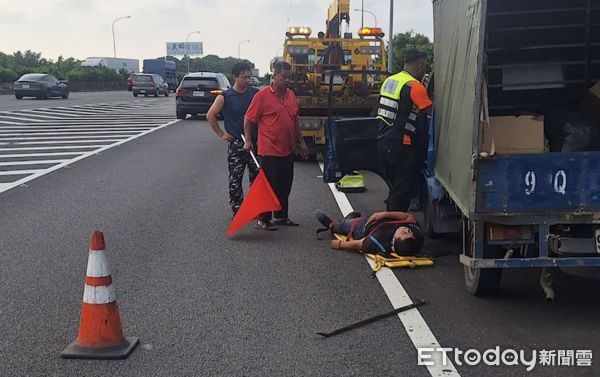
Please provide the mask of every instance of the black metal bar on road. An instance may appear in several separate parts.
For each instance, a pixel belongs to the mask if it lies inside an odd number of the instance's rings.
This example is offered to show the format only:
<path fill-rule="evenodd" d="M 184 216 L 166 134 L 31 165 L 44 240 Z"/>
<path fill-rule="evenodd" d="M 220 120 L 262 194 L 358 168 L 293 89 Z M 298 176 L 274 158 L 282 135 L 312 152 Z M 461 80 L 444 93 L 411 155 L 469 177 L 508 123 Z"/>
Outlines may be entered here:
<path fill-rule="evenodd" d="M 323 333 L 319 332 L 318 335 L 325 337 L 330 337 L 350 330 L 358 328 L 377 321 L 383 319 L 387 318 L 402 312 L 424 305 L 427 302 L 423 301 L 416 301 L 411 304 L 401 307 L 395 309 L 389 312 L 365 319 L 350 325 L 345 326 L 328 333 Z"/>

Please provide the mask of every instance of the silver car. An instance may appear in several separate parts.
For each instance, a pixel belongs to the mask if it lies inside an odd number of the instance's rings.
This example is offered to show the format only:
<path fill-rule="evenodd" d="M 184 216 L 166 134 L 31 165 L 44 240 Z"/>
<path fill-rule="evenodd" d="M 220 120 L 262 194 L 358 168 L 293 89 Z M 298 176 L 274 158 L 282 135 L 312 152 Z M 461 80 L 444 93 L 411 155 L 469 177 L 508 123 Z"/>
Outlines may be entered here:
<path fill-rule="evenodd" d="M 168 83 L 158 74 L 145 74 L 136 74 L 133 79 L 132 92 L 134 97 L 136 97 L 140 94 L 142 94 L 146 97 L 151 94 L 152 94 L 156 97 L 163 93 L 165 97 L 168 97 L 169 95 Z"/>

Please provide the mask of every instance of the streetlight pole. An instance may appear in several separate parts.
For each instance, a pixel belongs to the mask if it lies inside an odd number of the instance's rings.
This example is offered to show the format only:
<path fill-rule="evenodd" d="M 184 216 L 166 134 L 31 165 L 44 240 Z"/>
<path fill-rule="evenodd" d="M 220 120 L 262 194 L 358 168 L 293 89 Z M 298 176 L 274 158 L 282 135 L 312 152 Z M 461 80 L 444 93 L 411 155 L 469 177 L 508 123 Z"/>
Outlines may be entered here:
<path fill-rule="evenodd" d="M 394 0 L 390 0 L 390 18 L 389 35 L 388 56 L 388 65 L 387 69 L 390 73 L 392 72 L 393 56 L 392 58 L 393 53 L 392 49 L 393 33 L 393 18 Z"/>
<path fill-rule="evenodd" d="M 242 40 L 244 41 L 240 41 L 238 44 L 238 59 L 240 59 L 240 47 L 242 43 L 247 43 L 251 41 L 249 40 Z"/>
<path fill-rule="evenodd" d="M 375 23 L 374 27 L 375 26 L 377 26 L 377 19 L 375 14 L 371 11 L 364 9 L 354 9 L 354 11 L 358 11 L 362 12 L 364 19 L 364 12 L 371 14 L 373 16 Z M 361 26 L 362 28 L 364 25 L 364 20 L 363 20 Z"/>
<path fill-rule="evenodd" d="M 361 3 L 361 28 L 364 27 L 364 0 L 362 0 Z"/>
<path fill-rule="evenodd" d="M 112 29 L 113 45 L 113 49 L 115 59 L 116 57 L 116 49 L 115 36 L 115 32 L 114 27 L 116 22 L 120 20 L 126 19 L 130 19 L 132 17 L 130 16 L 126 16 L 124 17 L 120 17 L 115 19 L 112 23 Z"/>
<path fill-rule="evenodd" d="M 190 71 L 190 65 L 189 46 L 189 36 L 193 34 L 200 34 L 200 31 L 195 31 L 188 33 L 186 37 L 186 48 L 187 66 L 187 73 L 191 72 Z"/>

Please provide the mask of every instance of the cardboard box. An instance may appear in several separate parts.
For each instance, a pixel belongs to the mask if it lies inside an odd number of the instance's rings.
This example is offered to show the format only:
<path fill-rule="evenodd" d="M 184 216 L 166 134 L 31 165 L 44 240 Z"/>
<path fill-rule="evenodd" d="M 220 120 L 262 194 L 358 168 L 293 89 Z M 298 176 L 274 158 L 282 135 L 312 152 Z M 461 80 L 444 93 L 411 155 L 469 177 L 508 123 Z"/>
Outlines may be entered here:
<path fill-rule="evenodd" d="M 582 112 L 592 116 L 594 120 L 600 123 L 600 81 L 590 88 L 590 89 L 584 98 L 581 105 L 579 110 Z"/>
<path fill-rule="evenodd" d="M 484 150 L 489 152 L 491 148 L 491 139 L 493 138 L 495 145 L 495 150 L 497 154 L 541 153 L 545 151 L 544 145 L 545 141 L 544 134 L 544 126 L 543 117 L 523 116 L 518 117 L 508 116 L 490 117 L 491 135 L 489 128 L 483 126 L 484 142 Z"/>

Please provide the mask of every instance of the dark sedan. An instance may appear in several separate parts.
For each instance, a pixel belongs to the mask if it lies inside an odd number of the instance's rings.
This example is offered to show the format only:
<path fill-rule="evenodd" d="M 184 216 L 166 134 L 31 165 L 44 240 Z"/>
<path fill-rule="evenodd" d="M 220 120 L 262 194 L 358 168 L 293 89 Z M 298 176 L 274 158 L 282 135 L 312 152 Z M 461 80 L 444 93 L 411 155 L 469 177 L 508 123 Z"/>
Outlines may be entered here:
<path fill-rule="evenodd" d="M 68 98 L 69 92 L 67 84 L 63 81 L 58 80 L 56 77 L 50 74 L 34 73 L 26 74 L 14 82 L 14 91 L 16 99 L 21 99 L 24 97 L 35 97 L 41 99 L 47 99 L 51 97 L 57 97 Z"/>
<path fill-rule="evenodd" d="M 187 114 L 197 115 L 206 113 L 211 106 L 217 96 L 230 88 L 230 83 L 226 76 L 222 73 L 206 72 L 196 72 L 186 74 L 180 84 L 176 91 L 176 115 L 178 119 L 185 119 Z"/>

